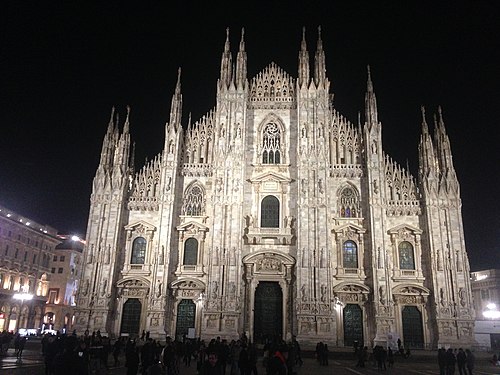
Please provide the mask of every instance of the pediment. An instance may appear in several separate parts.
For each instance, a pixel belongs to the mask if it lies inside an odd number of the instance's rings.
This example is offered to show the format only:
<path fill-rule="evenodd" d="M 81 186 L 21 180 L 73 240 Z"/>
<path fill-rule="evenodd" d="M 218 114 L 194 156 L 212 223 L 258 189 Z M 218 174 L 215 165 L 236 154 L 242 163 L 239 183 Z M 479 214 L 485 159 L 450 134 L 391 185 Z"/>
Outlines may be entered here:
<path fill-rule="evenodd" d="M 171 283 L 171 288 L 173 289 L 196 290 L 205 290 L 206 286 L 204 283 L 196 279 L 190 278 L 186 278 L 182 279 L 176 280 Z"/>
<path fill-rule="evenodd" d="M 418 285 L 408 284 L 404 284 L 406 285 L 400 285 L 393 288 L 393 294 L 414 295 L 423 295 L 427 296 L 430 295 L 430 290 L 422 286 Z"/>
<path fill-rule="evenodd" d="M 250 89 L 250 100 L 253 102 L 263 102 L 267 101 L 280 102 L 291 102 L 294 100 L 295 90 L 295 80 L 285 71 L 275 63 L 272 62 L 260 72 L 251 80 Z"/>
<path fill-rule="evenodd" d="M 243 258 L 243 264 L 253 264 L 251 263 L 259 264 L 265 263 L 276 264 L 272 262 L 273 260 L 279 262 L 279 264 L 291 265 L 295 265 L 295 259 L 287 254 L 276 252 L 264 251 L 253 253 Z"/>
<path fill-rule="evenodd" d="M 268 171 L 270 172 L 263 173 L 257 176 L 251 178 L 249 181 L 253 183 L 275 182 L 277 182 L 281 183 L 284 182 L 289 183 L 293 180 L 288 177 L 284 175 L 277 173 L 273 171 Z"/>
<path fill-rule="evenodd" d="M 133 231 L 141 233 L 152 232 L 156 231 L 156 227 L 153 225 L 145 221 L 141 220 L 140 220 L 125 226 L 125 230 L 132 232 Z"/>
<path fill-rule="evenodd" d="M 150 282 L 147 278 L 137 277 L 132 277 L 123 279 L 118 281 L 116 285 L 120 288 L 149 288 L 150 286 Z"/>
<path fill-rule="evenodd" d="M 388 230 L 387 234 L 397 234 L 403 236 L 410 233 L 414 235 L 419 235 L 423 233 L 424 232 L 420 229 L 407 224 L 402 224 L 397 226 L 396 226 Z"/>
<path fill-rule="evenodd" d="M 206 225 L 202 224 L 197 221 L 191 220 L 184 222 L 181 225 L 177 226 L 177 230 L 180 231 L 191 232 L 195 233 L 202 232 L 207 232 L 209 229 Z"/>
<path fill-rule="evenodd" d="M 366 231 L 363 227 L 352 223 L 347 223 L 342 225 L 341 225 L 332 229 L 333 233 L 343 233 L 347 235 L 349 233 L 354 233 L 358 234 L 367 232 Z"/>
<path fill-rule="evenodd" d="M 365 285 L 357 283 L 350 282 L 346 282 L 338 285 L 333 288 L 335 289 L 333 289 L 335 293 L 354 293 L 369 294 L 370 292 L 370 288 Z"/>

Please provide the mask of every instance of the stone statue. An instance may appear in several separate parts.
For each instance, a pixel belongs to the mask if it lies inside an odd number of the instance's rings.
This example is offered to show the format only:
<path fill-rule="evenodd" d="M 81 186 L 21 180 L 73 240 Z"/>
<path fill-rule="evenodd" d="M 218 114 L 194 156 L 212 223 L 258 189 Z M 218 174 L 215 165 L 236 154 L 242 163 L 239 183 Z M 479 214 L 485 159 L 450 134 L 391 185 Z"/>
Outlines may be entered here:
<path fill-rule="evenodd" d="M 101 292 L 101 296 L 105 296 L 106 293 L 108 280 L 107 279 L 103 279 L 105 280 L 102 282 Z"/>
<path fill-rule="evenodd" d="M 83 296 L 87 296 L 89 291 L 89 280 L 87 279 L 86 278 L 82 291 Z"/>
<path fill-rule="evenodd" d="M 156 292 L 156 296 L 157 298 L 161 297 L 162 293 L 162 282 L 160 281 L 158 281 L 157 291 Z"/>
<path fill-rule="evenodd" d="M 307 298 L 306 297 L 306 286 L 304 283 L 301 288 L 301 300 L 304 302 L 306 302 Z"/>

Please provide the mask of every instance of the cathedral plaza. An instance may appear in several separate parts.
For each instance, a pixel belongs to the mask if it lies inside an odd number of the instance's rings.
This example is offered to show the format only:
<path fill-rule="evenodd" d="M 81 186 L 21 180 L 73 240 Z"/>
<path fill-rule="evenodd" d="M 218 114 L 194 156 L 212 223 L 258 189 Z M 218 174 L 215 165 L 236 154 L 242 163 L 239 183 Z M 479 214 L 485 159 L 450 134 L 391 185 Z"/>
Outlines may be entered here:
<path fill-rule="evenodd" d="M 79 333 L 97 331 L 114 337 L 139 335 L 145 330 L 153 338 L 223 338 L 231 341 L 245 333 L 252 342 L 262 343 L 276 335 L 287 341 L 294 336 L 304 345 L 314 345 L 320 340 L 332 347 L 351 347 L 356 343 L 391 345 L 399 339 L 412 349 L 434 349 L 442 346 L 465 347 L 473 345 L 474 314 L 469 265 L 463 233 L 460 189 L 453 163 L 451 146 L 441 108 L 435 110 L 434 122 L 427 123 L 428 114 L 422 109 L 420 143 L 413 146 L 419 156 L 416 176 L 385 153 L 376 97 L 376 74 L 368 68 L 364 112 L 356 119 L 347 119 L 336 109 L 325 64 L 327 46 L 323 44 L 320 28 L 315 34 L 314 53 L 309 54 L 306 31 L 297 43 L 298 70 L 288 73 L 272 61 L 255 76 L 247 77 L 247 54 L 243 29 L 236 47 L 231 46 L 229 29 L 221 50 L 220 75 L 214 86 L 215 106 L 199 119 L 183 116 L 182 80 L 190 80 L 179 72 L 164 133 L 164 148 L 139 169 L 135 170 L 130 129 L 134 127 L 129 108 L 122 123 L 113 108 L 92 186 L 82 274 L 75 313 L 75 327 Z"/>

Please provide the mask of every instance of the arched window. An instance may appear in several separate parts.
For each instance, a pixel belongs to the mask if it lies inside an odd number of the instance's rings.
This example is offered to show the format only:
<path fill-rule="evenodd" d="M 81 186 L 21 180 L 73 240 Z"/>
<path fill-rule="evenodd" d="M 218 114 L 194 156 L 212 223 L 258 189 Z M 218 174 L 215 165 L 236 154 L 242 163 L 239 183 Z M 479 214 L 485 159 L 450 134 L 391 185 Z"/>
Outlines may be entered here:
<path fill-rule="evenodd" d="M 132 250 L 131 264 L 145 264 L 146 246 L 147 242 L 146 241 L 143 237 L 138 237 L 133 241 Z"/>
<path fill-rule="evenodd" d="M 198 241 L 194 238 L 190 238 L 185 241 L 184 250 L 183 266 L 184 265 L 196 265 L 197 263 L 198 249 Z"/>
<path fill-rule="evenodd" d="M 341 217 L 356 217 L 360 216 L 359 213 L 359 203 L 358 196 L 356 192 L 353 188 L 349 187 L 345 187 L 341 192 L 340 196 L 339 205 L 339 212 Z"/>
<path fill-rule="evenodd" d="M 280 140 L 281 134 L 278 126 L 274 123 L 270 123 L 265 126 L 263 134 L 263 139 L 262 164 L 280 164 L 281 160 L 280 155 Z"/>
<path fill-rule="evenodd" d="M 203 216 L 205 207 L 204 196 L 203 191 L 201 187 L 197 185 L 192 185 L 185 193 L 184 200 L 182 210 L 183 215 L 190 216 Z"/>
<path fill-rule="evenodd" d="M 261 207 L 261 227 L 274 228 L 279 228 L 279 220 L 280 212 L 279 201 L 276 197 L 272 196 L 267 196 L 262 200 Z"/>
<path fill-rule="evenodd" d="M 357 246 L 355 242 L 350 240 L 344 242 L 343 247 L 343 264 L 344 268 L 358 268 L 358 261 Z"/>
<path fill-rule="evenodd" d="M 406 241 L 404 241 L 399 244 L 398 248 L 399 252 L 399 261 L 400 269 L 413 270 L 415 269 L 414 254 L 413 248 L 412 244 Z"/>

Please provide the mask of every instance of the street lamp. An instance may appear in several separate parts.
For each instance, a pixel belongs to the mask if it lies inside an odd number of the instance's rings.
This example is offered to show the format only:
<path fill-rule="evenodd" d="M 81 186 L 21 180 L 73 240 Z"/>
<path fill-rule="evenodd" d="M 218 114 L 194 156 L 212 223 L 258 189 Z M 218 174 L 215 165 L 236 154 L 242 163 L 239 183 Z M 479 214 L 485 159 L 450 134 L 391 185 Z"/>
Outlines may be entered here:
<path fill-rule="evenodd" d="M 18 316 L 16 320 L 15 330 L 17 333 L 19 326 L 19 321 L 22 313 L 24 302 L 25 301 L 29 301 L 33 299 L 33 294 L 28 293 L 27 287 L 25 286 L 21 286 L 21 291 L 20 293 L 16 293 L 13 295 L 13 299 L 16 300 L 21 301 L 21 305 L 20 310 L 18 314 Z"/>

